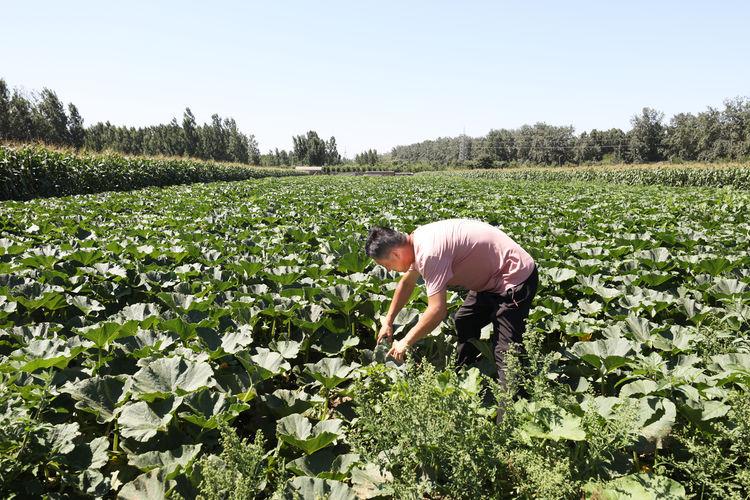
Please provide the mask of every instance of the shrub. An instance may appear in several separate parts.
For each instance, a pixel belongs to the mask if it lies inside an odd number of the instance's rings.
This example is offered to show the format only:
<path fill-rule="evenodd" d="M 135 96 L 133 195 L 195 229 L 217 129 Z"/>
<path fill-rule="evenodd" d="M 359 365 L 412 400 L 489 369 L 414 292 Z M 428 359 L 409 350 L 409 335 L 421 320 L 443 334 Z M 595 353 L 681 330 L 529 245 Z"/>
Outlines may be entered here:
<path fill-rule="evenodd" d="M 483 408 L 476 377 L 476 370 L 460 380 L 453 370 L 438 372 L 428 362 L 421 366 L 413 365 L 405 377 L 386 389 L 389 381 L 383 374 L 371 376 L 353 391 L 359 414 L 350 436 L 354 450 L 371 462 L 384 464 L 393 477 L 393 489 L 397 498 L 420 497 L 426 495 L 453 498 L 485 498 L 506 497 L 510 492 L 503 479 L 506 475 L 502 465 L 498 460 L 498 452 L 503 442 L 503 436 L 487 408 Z"/>
<path fill-rule="evenodd" d="M 207 500 L 235 500 L 253 498 L 265 488 L 266 482 L 264 466 L 264 457 L 265 453 L 262 433 L 258 431 L 253 442 L 238 437 L 233 429 L 226 424 L 222 424 L 221 431 L 222 450 L 220 455 L 206 455 L 198 462 L 202 479 L 199 486 L 200 498 Z"/>
<path fill-rule="evenodd" d="M 677 442 L 674 451 L 665 461 L 665 467 L 674 469 L 673 477 L 678 478 L 686 487 L 688 493 L 704 498 L 726 498 L 733 499 L 748 498 L 750 494 L 750 474 L 747 469 L 750 462 L 750 394 L 744 391 L 733 393 L 730 399 L 732 408 L 727 422 L 721 422 L 704 429 L 697 429 L 689 427 L 680 428 L 675 434 Z"/>

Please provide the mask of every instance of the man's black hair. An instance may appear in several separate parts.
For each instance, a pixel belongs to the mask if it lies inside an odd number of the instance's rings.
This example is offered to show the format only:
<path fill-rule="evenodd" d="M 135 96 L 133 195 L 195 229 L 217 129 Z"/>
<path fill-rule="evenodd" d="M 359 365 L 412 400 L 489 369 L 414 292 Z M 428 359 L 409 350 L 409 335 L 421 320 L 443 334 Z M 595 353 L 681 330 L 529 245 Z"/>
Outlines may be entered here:
<path fill-rule="evenodd" d="M 385 227 L 375 226 L 370 229 L 365 246 L 366 255 L 374 259 L 380 259 L 386 256 L 393 248 L 398 247 L 407 243 L 407 235 L 391 228 Z"/>

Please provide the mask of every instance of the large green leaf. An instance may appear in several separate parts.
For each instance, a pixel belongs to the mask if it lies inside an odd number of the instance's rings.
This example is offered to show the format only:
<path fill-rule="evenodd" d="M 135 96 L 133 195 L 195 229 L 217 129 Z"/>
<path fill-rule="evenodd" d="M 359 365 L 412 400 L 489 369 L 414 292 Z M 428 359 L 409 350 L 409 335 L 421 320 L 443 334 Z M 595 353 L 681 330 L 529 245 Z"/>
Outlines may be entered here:
<path fill-rule="evenodd" d="M 549 405 L 534 403 L 522 404 L 526 407 L 524 417 L 526 420 L 520 430 L 525 435 L 531 438 L 542 439 L 549 439 L 555 441 L 563 440 L 581 441 L 586 439 L 586 433 L 582 427 L 581 418 L 568 412 L 562 408 Z"/>
<path fill-rule="evenodd" d="M 83 296 L 74 296 L 68 298 L 68 303 L 74 306 L 83 312 L 87 316 L 92 313 L 104 310 L 105 308 L 99 301 Z"/>
<path fill-rule="evenodd" d="M 78 337 L 73 337 L 66 339 L 59 337 L 54 337 L 49 339 L 44 338 L 31 340 L 26 347 L 12 353 L 11 357 L 17 364 L 20 370 L 31 373 L 39 369 L 44 369 L 52 367 L 61 369 L 67 366 L 70 361 L 88 348 L 91 344 L 88 342 L 82 342 Z"/>
<path fill-rule="evenodd" d="M 323 292 L 329 301 L 337 308 L 347 315 L 359 305 L 359 297 L 351 287 L 343 284 L 337 284 L 327 288 Z"/>
<path fill-rule="evenodd" d="M 300 343 L 292 340 L 286 341 L 279 341 L 270 342 L 269 347 L 270 349 L 279 353 L 283 358 L 288 359 L 292 359 L 296 358 L 300 351 Z"/>
<path fill-rule="evenodd" d="M 166 500 L 168 491 L 177 483 L 173 480 L 166 480 L 160 469 L 155 469 L 138 476 L 132 481 L 124 485 L 118 494 L 118 499 L 123 500 Z"/>
<path fill-rule="evenodd" d="M 643 263 L 651 267 L 663 268 L 668 266 L 673 260 L 673 259 L 668 249 L 663 247 L 644 250 L 634 253 L 634 257 Z"/>
<path fill-rule="evenodd" d="M 117 419 L 120 427 L 120 431 L 123 437 L 130 438 L 144 442 L 149 440 L 154 437 L 157 433 L 165 431 L 173 418 L 173 413 L 182 402 L 182 398 L 178 397 L 156 401 L 150 404 L 143 401 L 126 404 L 123 408 Z"/>
<path fill-rule="evenodd" d="M 548 276 L 553 283 L 561 283 L 568 280 L 575 278 L 577 274 L 575 270 L 566 268 L 559 268 L 553 267 L 544 270 L 544 274 Z"/>
<path fill-rule="evenodd" d="M 78 422 L 73 422 L 54 425 L 48 429 L 45 442 L 49 454 L 54 455 L 64 455 L 73 451 L 75 447 L 74 441 L 80 434 Z"/>
<path fill-rule="evenodd" d="M 242 351 L 234 354 L 251 376 L 259 380 L 265 380 L 281 374 L 291 369 L 289 362 L 279 353 L 265 348 L 259 347 L 256 355 L 251 355 L 246 351 Z"/>
<path fill-rule="evenodd" d="M 156 295 L 161 300 L 171 309 L 185 315 L 191 311 L 206 311 L 211 305 L 211 301 L 204 297 L 200 298 L 194 295 L 172 292 L 162 292 Z"/>
<path fill-rule="evenodd" d="M 251 345 L 253 340 L 252 335 L 252 328 L 246 325 L 242 325 L 237 329 L 223 334 L 221 338 L 221 347 L 223 351 L 229 354 L 234 354 L 246 348 Z"/>
<path fill-rule="evenodd" d="M 121 338 L 131 336 L 135 334 L 138 328 L 138 324 L 134 322 L 121 323 L 113 322 L 103 322 L 73 330 L 80 336 L 92 341 L 96 347 L 107 350 L 111 342 Z"/>
<path fill-rule="evenodd" d="M 317 404 L 324 402 L 325 400 L 318 396 L 312 396 L 302 390 L 295 390 L 279 389 L 270 394 L 261 395 L 261 399 L 276 417 L 284 417 L 296 413 L 302 413 Z"/>
<path fill-rule="evenodd" d="M 297 315 L 293 319 L 294 323 L 298 325 L 301 328 L 313 332 L 322 326 L 326 310 L 327 309 L 317 304 L 311 304 L 308 306 L 304 307 L 297 311 Z"/>
<path fill-rule="evenodd" d="M 728 375 L 738 375 L 744 377 L 750 377 L 750 354 L 746 353 L 731 353 L 727 354 L 723 354 L 715 355 L 710 358 L 712 362 L 711 368 L 717 371 L 722 372 Z"/>
<path fill-rule="evenodd" d="M 237 416 L 241 412 L 249 408 L 249 405 L 243 402 L 231 402 L 232 398 L 227 398 L 226 394 L 207 389 L 184 396 L 184 402 L 192 411 L 179 413 L 180 417 L 204 429 L 213 429 L 217 428 L 220 422 L 230 420 Z"/>
<path fill-rule="evenodd" d="M 352 348 L 357 346 L 360 342 L 359 337 L 353 336 L 348 336 L 348 330 L 345 334 L 323 330 L 316 341 L 312 346 L 315 350 L 328 355 L 334 355 L 341 354 Z"/>
<path fill-rule="evenodd" d="M 324 448 L 312 454 L 301 457 L 287 464 L 287 468 L 296 474 L 302 476 L 318 477 L 324 479 L 332 479 L 342 481 L 346 479 L 352 466 L 359 462 L 360 458 L 359 454 L 341 454 L 337 453 L 330 448 Z"/>
<path fill-rule="evenodd" d="M 60 391 L 67 392 L 76 402 L 76 408 L 90 412 L 97 416 L 97 421 L 101 423 L 107 423 L 115 417 L 118 406 L 123 401 L 125 383 L 122 381 L 122 377 L 108 376 L 97 376 L 81 380 L 74 383 L 68 382 Z"/>
<path fill-rule="evenodd" d="M 661 398 L 648 396 L 640 399 L 639 404 L 638 420 L 641 426 L 641 433 L 646 439 L 654 441 L 659 441 L 669 435 L 676 421 L 676 406 L 672 401 L 666 398 Z"/>
<path fill-rule="evenodd" d="M 351 478 L 352 486 L 356 493 L 358 498 L 364 499 L 377 498 L 383 496 L 391 496 L 395 493 L 390 485 L 394 479 L 390 472 L 384 470 L 378 465 L 372 463 L 368 463 L 363 466 L 354 467 L 351 472 Z"/>
<path fill-rule="evenodd" d="M 571 352 L 593 366 L 606 373 L 626 364 L 631 359 L 627 356 L 634 350 L 632 344 L 624 338 L 619 338 L 615 337 L 606 339 L 589 342 L 578 342 L 571 347 Z"/>
<path fill-rule="evenodd" d="M 277 435 L 283 441 L 303 451 L 309 455 L 333 443 L 334 441 L 343 436 L 342 421 L 338 419 L 330 419 L 321 421 L 313 426 L 308 419 L 298 414 L 292 414 L 277 421 Z"/>
<path fill-rule="evenodd" d="M 117 313 L 111 316 L 108 320 L 122 323 L 130 321 L 135 321 L 139 323 L 142 328 L 149 328 L 160 319 L 161 314 L 156 304 L 150 303 L 138 303 L 126 306 Z"/>
<path fill-rule="evenodd" d="M 296 477 L 288 483 L 284 492 L 292 498 L 339 500 L 356 500 L 357 497 L 353 489 L 342 482 L 333 480 L 307 477 Z"/>
<path fill-rule="evenodd" d="M 639 394 L 648 395 L 660 389 L 659 384 L 651 380 L 636 380 L 638 381 L 631 382 L 622 386 L 620 392 L 620 397 L 625 398 Z"/>
<path fill-rule="evenodd" d="M 669 350 L 674 346 L 668 339 L 660 335 L 656 325 L 643 318 L 631 315 L 625 319 L 623 333 L 627 336 L 646 346 L 662 350 Z"/>
<path fill-rule="evenodd" d="M 584 491 L 589 497 L 605 500 L 675 500 L 687 498 L 685 488 L 673 479 L 662 476 L 645 474 L 633 474 L 622 476 L 605 483 L 589 483 L 584 486 Z"/>
<path fill-rule="evenodd" d="M 179 339 L 177 335 L 169 332 L 139 329 L 135 335 L 122 338 L 117 341 L 117 344 L 128 354 L 134 358 L 160 357 L 173 346 Z"/>
<path fill-rule="evenodd" d="M 133 375 L 131 389 L 138 399 L 146 401 L 152 401 L 156 399 L 166 398 L 174 394 L 179 396 L 215 385 L 215 381 L 213 377 L 213 371 L 209 364 L 203 361 L 193 361 L 177 356 L 172 357 L 155 359 L 149 362 Z"/>
<path fill-rule="evenodd" d="M 305 372 L 309 373 L 312 377 L 327 389 L 331 389 L 339 385 L 350 378 L 354 370 L 360 366 L 357 364 L 347 365 L 343 358 L 324 358 L 315 363 L 309 363 L 305 364 Z"/>
<path fill-rule="evenodd" d="M 144 472 L 148 472 L 155 469 L 159 469 L 163 477 L 167 479 L 173 479 L 177 473 L 185 469 L 194 461 L 201 449 L 203 444 L 199 443 L 194 445 L 183 445 L 176 449 L 164 452 L 152 451 L 137 455 L 130 455 L 128 458 L 128 463 Z"/>

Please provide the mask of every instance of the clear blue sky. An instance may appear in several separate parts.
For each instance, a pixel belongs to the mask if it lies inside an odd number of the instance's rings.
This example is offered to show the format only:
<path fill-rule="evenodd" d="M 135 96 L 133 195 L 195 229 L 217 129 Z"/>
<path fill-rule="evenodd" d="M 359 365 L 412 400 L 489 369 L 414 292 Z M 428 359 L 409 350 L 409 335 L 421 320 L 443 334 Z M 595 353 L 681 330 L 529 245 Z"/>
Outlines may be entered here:
<path fill-rule="evenodd" d="M 190 105 L 199 122 L 208 121 L 212 113 L 234 117 L 243 131 L 257 136 L 262 153 L 273 147 L 290 149 L 292 136 L 313 129 L 326 138 L 333 134 L 348 157 L 373 146 L 383 153 L 393 146 L 441 136 L 483 135 L 493 128 L 512 128 L 541 121 L 557 125 L 573 125 L 578 132 L 592 128 L 629 127 L 630 117 L 646 105 L 661 110 L 668 118 L 678 112 L 696 112 L 721 105 L 726 98 L 750 95 L 750 2 L 744 1 L 502 1 L 367 1 L 192 2 L 188 1 L 27 1 L 3 2 L 0 35 L 0 75 L 10 86 L 33 90 L 50 87 L 66 102 L 75 102 L 88 125 L 100 121 L 136 126 L 168 122 Z"/>

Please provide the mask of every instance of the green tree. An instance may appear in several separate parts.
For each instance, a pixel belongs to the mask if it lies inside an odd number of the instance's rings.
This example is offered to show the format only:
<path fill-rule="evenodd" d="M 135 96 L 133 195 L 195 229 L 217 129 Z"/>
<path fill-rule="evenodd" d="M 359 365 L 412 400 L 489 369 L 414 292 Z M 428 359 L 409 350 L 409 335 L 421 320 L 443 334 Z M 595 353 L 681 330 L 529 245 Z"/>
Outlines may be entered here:
<path fill-rule="evenodd" d="M 335 165 L 341 163 L 341 157 L 337 150 L 336 140 L 332 135 L 326 145 L 326 165 Z"/>
<path fill-rule="evenodd" d="M 197 157 L 199 146 L 199 140 L 196 125 L 196 120 L 192 112 L 189 107 L 186 107 L 183 115 L 182 128 L 184 136 L 185 145 L 184 149 L 186 154 L 191 157 Z"/>
<path fill-rule="evenodd" d="M 301 135 L 293 137 L 294 155 L 295 160 L 304 164 L 314 166 L 321 166 L 326 163 L 327 155 L 326 142 L 321 139 L 316 132 L 311 130 L 307 132 L 306 136 Z"/>
<path fill-rule="evenodd" d="M 81 148 L 83 146 L 85 139 L 85 129 L 83 123 L 83 118 L 81 117 L 77 108 L 73 103 L 69 103 L 68 108 L 69 115 L 68 124 L 68 135 L 71 145 L 77 149 Z"/>
<path fill-rule="evenodd" d="M 523 162 L 540 165 L 561 165 L 573 161 L 575 139 L 572 126 L 554 126 L 543 123 L 538 123 L 533 126 L 524 125 L 515 133 L 515 142 L 517 150 L 517 159 Z"/>
<path fill-rule="evenodd" d="M 35 124 L 32 105 L 30 101 L 23 96 L 19 91 L 14 90 L 13 95 L 10 100 L 9 107 L 9 123 L 10 131 L 9 138 L 13 140 L 22 141 L 29 141 L 38 137 L 35 131 Z"/>
<path fill-rule="evenodd" d="M 373 166 L 377 164 L 379 159 L 377 151 L 373 149 L 369 149 L 355 156 L 355 163 L 362 165 L 366 165 Z"/>
<path fill-rule="evenodd" d="M 326 146 L 325 141 L 321 139 L 315 131 L 309 131 L 307 135 L 308 151 L 308 165 L 321 166 L 325 164 L 326 160 Z"/>
<path fill-rule="evenodd" d="M 249 163 L 250 159 L 248 138 L 238 130 L 236 123 L 234 119 L 224 119 L 224 127 L 227 132 L 227 153 L 231 161 L 245 163 Z"/>
<path fill-rule="evenodd" d="M 297 136 L 293 136 L 293 157 L 295 163 L 304 163 L 307 161 L 308 149 L 307 138 L 303 135 L 299 135 Z"/>
<path fill-rule="evenodd" d="M 665 130 L 665 143 L 667 156 L 684 160 L 697 160 L 699 151 L 699 128 L 697 124 L 698 119 L 695 115 L 688 113 L 680 113 L 672 117 L 669 125 Z"/>
<path fill-rule="evenodd" d="M 55 92 L 45 87 L 41 93 L 39 99 L 34 108 L 35 128 L 38 134 L 38 138 L 50 144 L 63 145 L 69 144 L 68 129 L 68 119 L 63 104 L 60 100 Z"/>
<path fill-rule="evenodd" d="M 723 113 L 713 108 L 709 107 L 706 111 L 702 112 L 697 115 L 696 124 L 697 130 L 696 134 L 698 143 L 697 148 L 697 159 L 701 161 L 713 161 L 720 160 L 729 156 L 729 143 L 723 139 L 724 129 L 723 118 Z"/>
<path fill-rule="evenodd" d="M 729 156 L 733 159 L 738 160 L 742 160 L 750 158 L 750 98 L 737 97 L 733 99 L 729 99 L 724 102 L 725 108 L 723 114 L 724 131 L 723 138 L 728 142 Z"/>
<path fill-rule="evenodd" d="M 635 115 L 631 121 L 632 127 L 628 134 L 628 142 L 630 153 L 634 162 L 652 162 L 664 159 L 662 152 L 665 138 L 665 132 L 663 124 L 662 126 L 663 113 L 651 108 L 644 107 L 640 115 Z"/>
<path fill-rule="evenodd" d="M 596 130 L 593 130 L 591 134 L 584 132 L 576 139 L 573 156 L 574 161 L 579 164 L 600 161 L 602 157 L 601 146 L 597 143 L 595 134 Z"/>
<path fill-rule="evenodd" d="M 285 150 L 281 150 L 280 152 L 277 148 L 276 150 L 277 164 L 280 166 L 290 166 L 291 164 L 291 159 L 289 153 Z"/>
<path fill-rule="evenodd" d="M 11 131 L 10 126 L 10 94 L 6 82 L 0 78 L 0 140 L 5 139 L 9 139 Z"/>
<path fill-rule="evenodd" d="M 254 135 L 250 134 L 251 135 L 246 135 L 249 163 L 253 165 L 260 165 L 260 151 L 258 143 Z"/>
<path fill-rule="evenodd" d="M 159 127 L 162 137 L 162 154 L 170 156 L 179 156 L 183 155 L 185 151 L 184 146 L 185 144 L 182 127 L 174 117 L 168 125 Z"/>
<path fill-rule="evenodd" d="M 211 116 L 211 124 L 204 124 L 199 130 L 201 149 L 201 157 L 205 159 L 222 160 L 226 160 L 226 142 L 225 133 L 221 118 L 217 113 Z"/>
<path fill-rule="evenodd" d="M 499 162 L 512 162 L 516 160 L 516 148 L 514 135 L 512 131 L 505 129 L 498 130 L 492 129 L 487 135 L 484 142 L 483 152 L 487 154 L 491 160 Z"/>

